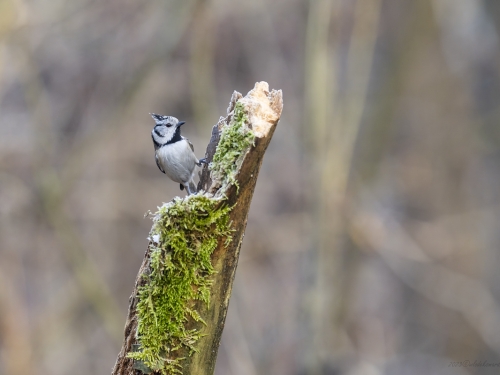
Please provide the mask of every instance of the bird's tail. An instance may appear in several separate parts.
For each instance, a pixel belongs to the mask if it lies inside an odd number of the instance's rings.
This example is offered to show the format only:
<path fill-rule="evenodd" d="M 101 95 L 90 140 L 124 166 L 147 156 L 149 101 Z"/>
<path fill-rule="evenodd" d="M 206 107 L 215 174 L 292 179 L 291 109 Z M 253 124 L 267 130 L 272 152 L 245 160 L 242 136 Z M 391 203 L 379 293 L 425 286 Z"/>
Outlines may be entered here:
<path fill-rule="evenodd" d="M 194 194 L 197 192 L 197 188 L 193 180 L 191 180 L 187 183 L 186 188 L 187 190 L 189 195 Z"/>

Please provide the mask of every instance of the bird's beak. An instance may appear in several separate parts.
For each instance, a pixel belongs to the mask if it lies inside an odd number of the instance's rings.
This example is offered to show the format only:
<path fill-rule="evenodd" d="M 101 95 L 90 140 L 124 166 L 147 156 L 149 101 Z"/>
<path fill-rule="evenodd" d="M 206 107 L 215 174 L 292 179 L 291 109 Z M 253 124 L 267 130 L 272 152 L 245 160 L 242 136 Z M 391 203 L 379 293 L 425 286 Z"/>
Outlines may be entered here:
<path fill-rule="evenodd" d="M 181 126 L 181 125 L 185 124 L 185 121 L 179 121 L 177 125 L 177 126 Z"/>

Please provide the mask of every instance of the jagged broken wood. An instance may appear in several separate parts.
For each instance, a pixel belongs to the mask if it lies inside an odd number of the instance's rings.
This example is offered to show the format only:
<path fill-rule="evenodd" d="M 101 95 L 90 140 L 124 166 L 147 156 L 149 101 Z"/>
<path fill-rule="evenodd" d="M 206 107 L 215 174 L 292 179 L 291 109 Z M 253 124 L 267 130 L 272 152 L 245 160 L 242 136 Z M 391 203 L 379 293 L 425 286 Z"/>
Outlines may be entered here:
<path fill-rule="evenodd" d="M 171 251 L 170 247 L 159 249 L 158 239 L 151 239 L 136 280 L 135 286 L 129 301 L 129 310 L 125 327 L 125 339 L 113 370 L 113 375 L 135 375 L 143 373 L 178 373 L 196 375 L 204 375 L 213 374 L 217 353 L 224 324 L 240 249 L 247 221 L 247 217 L 257 178 L 265 152 L 280 118 L 283 106 L 281 90 L 270 90 L 267 82 L 260 82 L 244 97 L 238 92 L 233 93 L 226 115 L 212 128 L 212 136 L 205 155 L 211 167 L 204 166 L 200 178 L 197 195 L 182 200 L 178 199 L 165 205 L 167 210 L 176 204 L 187 202 L 191 199 L 208 199 L 218 210 L 222 207 L 228 208 L 228 222 L 231 228 L 229 245 L 225 235 L 220 235 L 210 252 L 210 270 L 199 271 L 211 279 L 200 286 L 191 286 L 195 289 L 207 287 L 209 294 L 208 298 L 198 298 L 188 301 L 190 314 L 185 320 L 184 332 L 197 332 L 190 341 L 182 338 L 177 346 L 157 354 L 165 363 L 156 363 L 156 368 L 147 367 L 143 362 L 130 358 L 130 354 L 141 350 L 141 335 L 137 333 L 139 322 L 138 305 L 146 293 L 142 293 L 151 281 L 151 274 L 155 272 L 151 256 L 154 251 Z M 246 145 L 239 153 L 232 149 L 234 141 L 232 131 L 235 137 L 244 137 L 242 144 Z M 165 223 L 158 218 L 152 229 L 160 233 L 162 228 L 157 227 Z M 193 231 L 188 233 L 195 242 L 199 242 L 196 237 L 199 232 Z M 167 278 L 165 291 L 169 293 Z M 231 157 L 234 153 L 234 162 L 231 164 Z M 164 332 L 165 337 L 169 336 L 170 332 Z M 250 137 L 252 142 L 244 143 Z M 203 210 L 201 217 L 207 216 Z M 243 128 L 236 128 L 239 123 Z M 144 337 L 142 345 L 146 345 Z"/>

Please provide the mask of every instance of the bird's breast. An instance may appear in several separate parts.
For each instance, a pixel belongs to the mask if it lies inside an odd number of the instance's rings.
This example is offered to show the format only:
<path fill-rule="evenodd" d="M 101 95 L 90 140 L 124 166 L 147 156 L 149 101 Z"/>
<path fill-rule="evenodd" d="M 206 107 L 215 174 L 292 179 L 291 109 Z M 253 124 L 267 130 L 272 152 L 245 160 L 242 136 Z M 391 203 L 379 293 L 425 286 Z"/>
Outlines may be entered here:
<path fill-rule="evenodd" d="M 182 183 L 190 180 L 195 167 L 196 158 L 187 141 L 183 140 L 162 147 L 156 150 L 158 157 L 160 163 L 168 177 L 177 182 Z"/>

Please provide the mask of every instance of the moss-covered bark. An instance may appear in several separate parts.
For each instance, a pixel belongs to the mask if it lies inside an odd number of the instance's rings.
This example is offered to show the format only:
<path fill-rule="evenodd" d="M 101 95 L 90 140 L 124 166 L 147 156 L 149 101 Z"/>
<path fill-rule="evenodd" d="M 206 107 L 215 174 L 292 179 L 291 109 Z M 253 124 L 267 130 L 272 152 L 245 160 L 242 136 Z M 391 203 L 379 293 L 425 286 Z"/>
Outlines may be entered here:
<path fill-rule="evenodd" d="M 245 228 L 250 203 L 263 156 L 280 117 L 282 109 L 281 91 L 269 91 L 267 83 L 261 82 L 244 98 L 236 91 L 232 96 L 227 117 L 220 120 L 213 130 L 206 156 L 210 164 L 203 169 L 197 194 L 183 199 L 177 198 L 161 207 L 155 215 L 150 237 L 150 243 L 140 270 L 130 302 L 129 313 L 125 329 L 125 341 L 112 374 L 160 373 L 165 374 L 212 374 L 226 314 L 239 252 Z"/>

